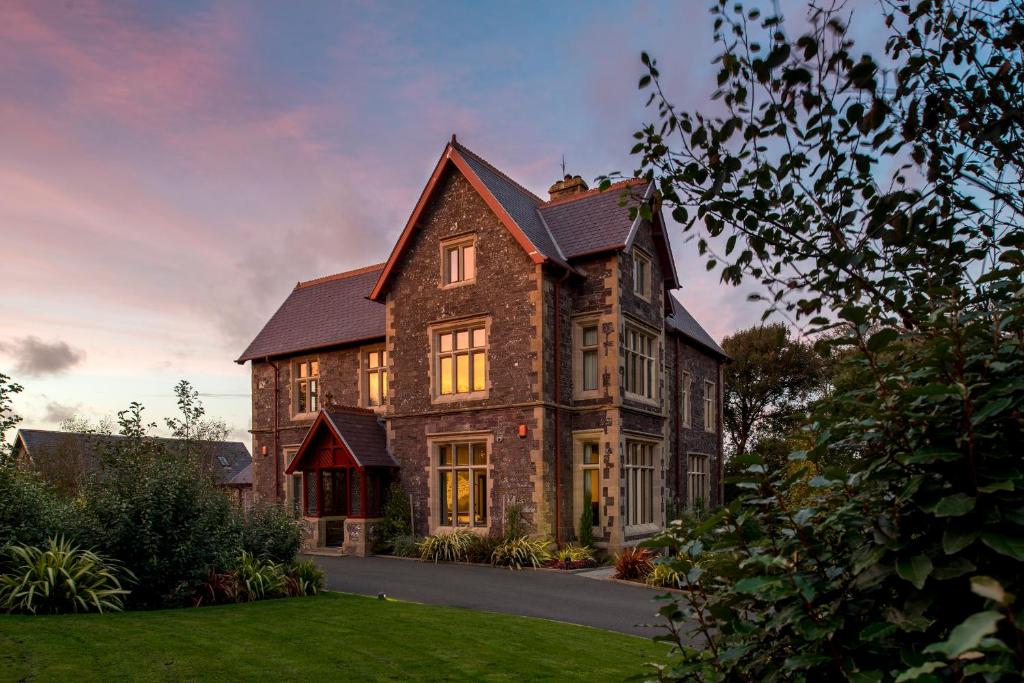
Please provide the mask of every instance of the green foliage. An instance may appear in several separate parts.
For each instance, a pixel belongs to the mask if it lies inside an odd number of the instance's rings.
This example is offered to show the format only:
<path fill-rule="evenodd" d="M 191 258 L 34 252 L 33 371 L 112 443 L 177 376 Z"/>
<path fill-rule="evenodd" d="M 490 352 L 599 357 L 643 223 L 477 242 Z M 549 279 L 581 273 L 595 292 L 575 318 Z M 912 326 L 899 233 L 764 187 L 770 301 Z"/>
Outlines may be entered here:
<path fill-rule="evenodd" d="M 419 544 L 420 556 L 422 560 L 445 561 L 468 561 L 468 552 L 477 540 L 476 534 L 466 529 L 457 529 L 425 537 Z"/>
<path fill-rule="evenodd" d="M 308 596 L 317 595 L 323 590 L 325 583 L 325 573 L 313 560 L 302 560 L 294 563 L 288 571 L 287 578 L 293 587 L 292 594 L 299 596 Z"/>
<path fill-rule="evenodd" d="M 592 502 L 588 496 L 584 496 L 583 510 L 580 517 L 578 536 L 578 541 L 581 546 L 589 547 L 594 545 L 593 528 L 594 524 Z"/>
<path fill-rule="evenodd" d="M 243 550 L 239 556 L 233 569 L 238 582 L 239 599 L 246 601 L 252 601 L 284 595 L 286 586 L 286 575 L 282 565 L 272 560 L 255 556 L 248 552 Z"/>
<path fill-rule="evenodd" d="M 503 537 L 487 535 L 477 535 L 468 548 L 466 552 L 466 560 L 470 562 L 483 563 L 489 563 L 494 551 L 503 541 Z"/>
<path fill-rule="evenodd" d="M 645 580 L 653 570 L 653 557 L 651 551 L 644 547 L 626 547 L 616 556 L 614 578 L 624 580 Z"/>
<path fill-rule="evenodd" d="M 0 564 L 0 608 L 8 612 L 53 614 L 67 612 L 120 611 L 129 592 L 122 585 L 122 579 L 132 580 L 132 574 L 117 563 L 88 550 L 81 549 L 63 538 L 48 540 L 45 546 L 11 545 L 4 549 L 5 556 Z"/>
<path fill-rule="evenodd" d="M 397 481 L 391 483 L 383 510 L 383 518 L 380 528 L 380 536 L 389 543 L 393 543 L 393 539 L 400 536 L 408 536 L 412 534 L 412 530 L 410 526 L 410 519 L 411 511 L 408 496 L 401 484 Z"/>
<path fill-rule="evenodd" d="M 255 556 L 286 564 L 293 561 L 301 544 L 301 534 L 298 524 L 286 510 L 282 504 L 256 504 L 247 510 L 236 510 L 234 523 L 237 536 L 237 544 L 240 549 L 248 552 Z"/>
<path fill-rule="evenodd" d="M 395 537 L 391 539 L 391 546 L 392 554 L 399 557 L 420 557 L 420 550 L 419 546 L 422 539 L 412 535 L 404 535 Z"/>
<path fill-rule="evenodd" d="M 0 548 L 10 544 L 40 545 L 47 539 L 61 533 L 69 516 L 69 503 L 58 496 L 51 486 L 34 473 L 21 471 L 12 467 L 0 467 Z"/>
<path fill-rule="evenodd" d="M 223 420 L 217 419 L 204 419 L 206 412 L 197 392 L 187 380 L 182 379 L 174 388 L 177 404 L 181 413 L 181 418 L 165 418 L 166 427 L 172 431 L 172 436 L 193 443 L 203 441 L 220 441 L 226 438 L 228 431 L 227 427 Z"/>
<path fill-rule="evenodd" d="M 0 469 L 12 465 L 13 453 L 13 445 L 6 442 L 7 432 L 17 426 L 21 420 L 20 416 L 13 412 L 13 396 L 23 391 L 23 387 L 12 381 L 10 377 L 0 372 Z"/>
<path fill-rule="evenodd" d="M 1024 428 L 1019 406 L 1024 404 L 1024 229 L 1024 120 L 1019 116 L 1024 70 L 1019 46 L 1024 10 L 1019 3 L 995 3 L 982 12 L 972 3 L 884 3 L 877 29 L 887 33 L 884 61 L 855 50 L 844 18 L 834 9 L 811 9 L 808 33 L 791 41 L 777 18 L 722 1 L 714 6 L 721 115 L 680 113 L 663 95 L 658 65 L 647 53 L 641 88 L 651 88 L 660 120 L 635 134 L 643 173 L 657 182 L 659 199 L 688 230 L 703 230 L 697 245 L 726 282 L 759 281 L 768 310 L 805 322 L 810 333 L 828 330 L 838 372 L 831 393 L 813 407 L 806 426 L 815 439 L 787 455 L 796 468 L 773 468 L 756 452 L 735 463 L 739 497 L 695 529 L 674 525 L 653 543 L 673 549 L 668 565 L 677 570 L 691 598 L 662 609 L 676 653 L 661 678 L 697 680 L 1014 680 L 1024 668 L 1024 632 L 1014 598 L 1024 589 L 1024 461 L 1018 456 Z M 698 560 L 710 549 L 720 565 L 707 573 Z M 852 464 L 849 473 L 831 473 L 827 463 L 839 459 Z M 823 467 L 810 479 L 806 460 Z"/>
<path fill-rule="evenodd" d="M 519 570 L 526 566 L 539 567 L 551 558 L 548 548 L 550 542 L 545 539 L 533 539 L 527 536 L 522 536 L 517 538 L 505 538 L 494 550 L 491 556 L 491 563 L 497 566 L 505 566 L 515 570 Z"/>
<path fill-rule="evenodd" d="M 222 558 L 235 554 L 238 548 L 232 509 L 228 498 L 213 486 L 195 460 L 187 457 L 159 457 L 152 443 L 137 434 L 106 458 L 101 476 L 85 488 L 77 521 L 78 534 L 87 545 L 123 562 L 140 580 L 131 597 L 132 605 L 148 607 L 173 604 L 193 594 L 202 586 L 211 570 L 223 565 Z M 247 538 L 266 538 L 261 533 L 247 534 Z"/>
<path fill-rule="evenodd" d="M 523 505 L 514 501 L 506 504 L 505 512 L 504 536 L 506 539 L 517 538 L 527 535 L 528 531 L 526 523 L 523 517 Z"/>

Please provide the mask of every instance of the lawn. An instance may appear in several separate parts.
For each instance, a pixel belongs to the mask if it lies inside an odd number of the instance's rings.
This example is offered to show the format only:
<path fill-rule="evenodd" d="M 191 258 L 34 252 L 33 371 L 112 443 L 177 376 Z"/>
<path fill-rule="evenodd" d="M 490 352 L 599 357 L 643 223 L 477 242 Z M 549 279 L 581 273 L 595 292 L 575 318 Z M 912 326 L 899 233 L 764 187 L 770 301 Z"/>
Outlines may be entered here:
<path fill-rule="evenodd" d="M 531 680 L 554 679 L 619 680 L 642 671 L 644 662 L 665 658 L 665 648 L 648 640 L 595 629 L 529 618 L 393 601 L 329 592 L 318 597 L 272 600 L 250 604 L 145 612 L 28 617 L 0 615 L 0 680 L 290 680 L 307 682 L 325 680 Z"/>

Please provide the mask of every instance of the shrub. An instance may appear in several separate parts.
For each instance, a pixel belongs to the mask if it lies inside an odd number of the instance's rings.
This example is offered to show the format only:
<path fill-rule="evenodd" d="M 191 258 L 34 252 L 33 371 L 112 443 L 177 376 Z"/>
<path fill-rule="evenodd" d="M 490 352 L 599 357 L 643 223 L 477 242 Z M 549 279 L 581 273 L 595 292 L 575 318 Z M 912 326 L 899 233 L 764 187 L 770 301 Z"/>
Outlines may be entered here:
<path fill-rule="evenodd" d="M 626 547 L 616 558 L 614 578 L 626 580 L 645 580 L 653 568 L 651 552 L 647 548 L 639 547 Z"/>
<path fill-rule="evenodd" d="M 555 552 L 555 559 L 562 564 L 576 563 L 595 564 L 596 562 L 594 552 L 592 548 L 578 544 L 568 544 Z"/>
<path fill-rule="evenodd" d="M 116 562 L 74 545 L 63 538 L 48 540 L 44 547 L 13 545 L 6 547 L 3 572 L 0 576 L 0 608 L 10 612 L 29 613 L 44 613 L 121 611 L 129 591 L 122 587 L 122 577 L 131 580 L 133 576 Z"/>
<path fill-rule="evenodd" d="M 380 536 L 389 542 L 396 537 L 411 535 L 410 517 L 411 513 L 408 496 L 399 482 L 392 482 L 388 490 L 385 504 L 382 513 L 383 519 L 380 525 Z"/>
<path fill-rule="evenodd" d="M 476 541 L 477 535 L 467 529 L 458 529 L 451 531 L 428 536 L 421 541 L 419 545 L 421 559 L 437 561 L 466 561 L 468 557 L 468 551 Z"/>
<path fill-rule="evenodd" d="M 509 539 L 519 538 L 528 534 L 527 526 L 523 516 L 523 506 L 519 503 L 514 501 L 506 504 L 505 511 L 504 538 Z"/>
<path fill-rule="evenodd" d="M 191 600 L 202 591 L 211 570 L 224 565 L 224 559 L 237 554 L 237 534 L 232 523 L 233 515 L 227 496 L 215 488 L 191 458 L 154 457 L 141 446 L 137 446 L 106 463 L 101 476 L 86 487 L 80 518 L 81 535 L 88 544 L 108 556 L 118 558 L 139 580 L 129 599 L 135 606 L 153 607 Z"/>
<path fill-rule="evenodd" d="M 297 522 L 285 509 L 282 505 L 273 504 L 255 505 L 247 511 L 236 511 L 235 529 L 238 535 L 237 548 L 248 552 L 255 556 L 272 560 L 279 563 L 291 563 L 295 558 L 301 543 L 301 533 Z"/>
<path fill-rule="evenodd" d="M 13 467 L 0 467 L 0 548 L 10 544 L 41 545 L 48 539 L 62 532 L 68 503 L 59 497 L 53 489 L 35 473 L 19 471 Z"/>
<path fill-rule="evenodd" d="M 238 602 L 240 594 L 240 588 L 237 574 L 233 571 L 223 571 L 211 570 L 206 581 L 203 585 L 201 591 L 193 600 L 193 606 L 199 606 L 205 602 L 212 604 L 231 603 Z"/>
<path fill-rule="evenodd" d="M 657 562 L 653 564 L 652 569 L 645 579 L 645 583 L 651 586 L 662 587 L 679 588 L 681 579 L 679 572 L 668 564 Z"/>
<path fill-rule="evenodd" d="M 289 594 L 297 596 L 306 596 L 317 595 L 323 590 L 325 582 L 325 575 L 322 569 L 312 560 L 302 560 L 294 563 L 290 568 L 287 574 L 288 583 L 290 587 Z"/>
<path fill-rule="evenodd" d="M 588 547 L 594 545 L 593 529 L 594 523 L 592 502 L 588 496 L 584 498 L 583 512 L 581 514 L 579 525 L 578 540 L 580 546 Z"/>
<path fill-rule="evenodd" d="M 279 596 L 285 594 L 286 582 L 282 565 L 267 558 L 256 557 L 247 551 L 242 551 L 234 568 L 238 581 L 240 599 L 250 601 Z"/>
<path fill-rule="evenodd" d="M 477 536 L 470 545 L 466 554 L 468 561 L 479 563 L 490 563 L 493 554 L 496 548 L 503 542 L 504 538 L 493 536 Z"/>
<path fill-rule="evenodd" d="M 400 557 L 420 557 L 420 552 L 419 545 L 422 539 L 416 537 L 411 535 L 404 535 L 392 538 L 389 542 L 392 550 L 393 555 Z"/>
<path fill-rule="evenodd" d="M 548 550 L 549 542 L 545 539 L 532 539 L 526 536 L 503 540 L 494 550 L 491 556 L 491 563 L 497 566 L 507 566 L 511 569 L 519 570 L 527 565 L 538 567 L 549 560 L 551 556 Z"/>

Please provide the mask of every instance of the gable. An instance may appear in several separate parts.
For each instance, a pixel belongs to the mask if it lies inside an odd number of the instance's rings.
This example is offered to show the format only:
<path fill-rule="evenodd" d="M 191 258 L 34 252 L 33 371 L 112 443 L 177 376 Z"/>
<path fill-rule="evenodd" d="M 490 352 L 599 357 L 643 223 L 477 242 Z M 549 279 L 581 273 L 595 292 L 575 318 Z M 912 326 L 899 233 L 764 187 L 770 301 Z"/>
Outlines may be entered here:
<path fill-rule="evenodd" d="M 464 177 L 535 264 L 553 262 L 569 268 L 559 254 L 557 246 L 544 225 L 537 208 L 542 201 L 464 147 L 458 144 L 454 137 L 446 147 L 386 263 L 370 295 L 371 300 L 381 302 L 387 290 L 389 281 L 395 269 L 404 257 L 414 233 L 419 229 L 423 213 L 438 190 L 445 173 L 458 172 Z"/>

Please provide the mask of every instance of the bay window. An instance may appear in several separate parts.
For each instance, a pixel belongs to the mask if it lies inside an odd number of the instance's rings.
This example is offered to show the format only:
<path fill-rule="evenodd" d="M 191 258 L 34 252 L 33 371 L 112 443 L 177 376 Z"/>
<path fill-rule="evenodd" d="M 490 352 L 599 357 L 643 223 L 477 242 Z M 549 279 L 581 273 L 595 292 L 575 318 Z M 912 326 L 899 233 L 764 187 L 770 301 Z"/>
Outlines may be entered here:
<path fill-rule="evenodd" d="M 633 526 L 654 523 L 654 444 L 649 442 L 635 441 L 627 441 L 623 465 L 625 485 L 625 526 Z"/>

